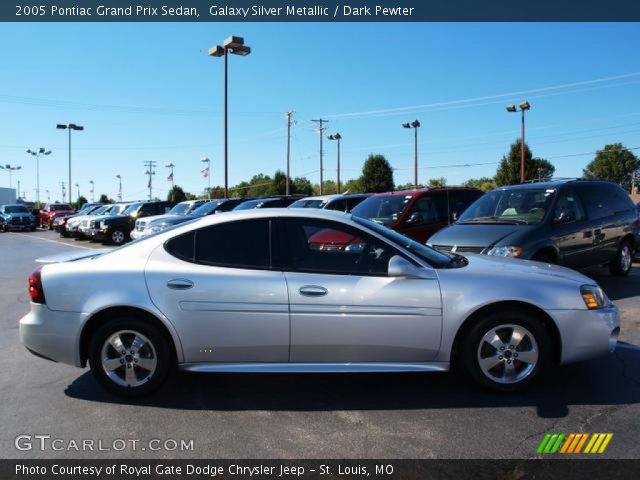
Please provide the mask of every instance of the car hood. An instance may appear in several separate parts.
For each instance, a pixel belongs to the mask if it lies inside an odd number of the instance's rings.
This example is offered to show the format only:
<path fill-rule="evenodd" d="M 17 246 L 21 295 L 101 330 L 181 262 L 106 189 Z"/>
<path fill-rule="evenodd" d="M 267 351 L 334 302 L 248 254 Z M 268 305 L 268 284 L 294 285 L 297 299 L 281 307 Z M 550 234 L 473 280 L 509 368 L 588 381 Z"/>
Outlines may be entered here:
<path fill-rule="evenodd" d="M 512 276 L 522 278 L 530 278 L 534 281 L 536 277 L 542 281 L 542 277 L 552 277 L 562 279 L 582 285 L 595 283 L 592 279 L 574 270 L 556 265 L 533 261 L 506 257 L 496 257 L 478 254 L 464 254 L 468 261 L 468 265 L 463 268 L 469 272 L 484 276 L 488 278 L 494 276 Z"/>
<path fill-rule="evenodd" d="M 36 263 L 43 264 L 48 264 L 68 262 L 96 256 L 105 252 L 92 249 L 85 249 L 87 250 L 79 251 L 67 252 L 43 257 L 36 259 Z"/>
<path fill-rule="evenodd" d="M 184 217 L 184 215 L 166 214 L 162 214 L 164 215 L 157 215 L 143 218 L 138 221 L 140 221 L 148 225 L 148 224 L 153 223 L 155 224 L 160 223 L 164 220 L 169 218 L 178 217 Z"/>
<path fill-rule="evenodd" d="M 513 235 L 526 235 L 538 225 L 486 224 L 454 224 L 437 232 L 427 240 L 429 245 L 459 246 L 482 247 L 484 248 L 493 246 Z"/>
<path fill-rule="evenodd" d="M 127 215 L 107 215 L 103 217 L 99 217 L 101 221 L 109 221 L 113 220 L 118 221 L 127 221 L 131 220 L 131 217 Z"/>
<path fill-rule="evenodd" d="M 160 217 L 163 217 L 153 221 L 154 225 L 160 224 L 173 225 L 186 222 L 190 220 L 193 220 L 201 217 L 189 214 L 190 215 L 164 215 Z"/>

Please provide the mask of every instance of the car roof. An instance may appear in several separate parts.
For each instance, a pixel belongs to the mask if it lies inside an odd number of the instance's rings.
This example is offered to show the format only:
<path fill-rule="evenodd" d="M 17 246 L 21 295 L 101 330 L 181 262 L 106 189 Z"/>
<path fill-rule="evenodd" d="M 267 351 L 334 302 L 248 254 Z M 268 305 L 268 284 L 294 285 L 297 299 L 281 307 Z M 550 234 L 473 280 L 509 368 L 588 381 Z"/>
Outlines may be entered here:
<path fill-rule="evenodd" d="M 326 200 L 328 201 L 339 198 L 345 196 L 342 194 L 327 194 L 329 195 L 310 196 L 304 197 L 302 197 L 298 200 Z"/>
<path fill-rule="evenodd" d="M 497 187 L 497 189 L 507 190 L 516 189 L 539 188 L 557 188 L 566 185 L 585 185 L 604 184 L 617 185 L 613 182 L 604 180 L 575 178 L 552 179 L 548 181 L 538 182 L 529 182 L 512 185 Z"/>
<path fill-rule="evenodd" d="M 458 186 L 446 186 L 442 187 L 428 187 L 416 189 L 402 190 L 386 192 L 376 193 L 371 196 L 392 196 L 396 195 L 401 196 L 416 196 L 431 192 L 442 191 L 457 191 L 461 190 L 470 191 L 480 191 L 477 189 L 472 187 Z"/>

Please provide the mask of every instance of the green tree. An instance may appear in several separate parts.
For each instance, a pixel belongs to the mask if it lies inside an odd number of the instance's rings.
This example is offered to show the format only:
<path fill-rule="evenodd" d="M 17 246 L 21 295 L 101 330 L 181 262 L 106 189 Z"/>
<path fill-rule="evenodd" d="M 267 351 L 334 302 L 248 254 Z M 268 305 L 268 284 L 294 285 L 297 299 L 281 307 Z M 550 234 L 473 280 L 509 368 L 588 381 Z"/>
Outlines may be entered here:
<path fill-rule="evenodd" d="M 180 186 L 176 185 L 171 189 L 170 189 L 167 195 L 167 201 L 181 202 L 187 200 L 187 196 L 184 191 Z"/>
<path fill-rule="evenodd" d="M 291 189 L 292 193 L 306 195 L 313 195 L 313 188 L 310 181 L 304 177 L 297 177 L 292 180 L 291 185 Z"/>
<path fill-rule="evenodd" d="M 271 177 L 267 175 L 261 174 L 254 175 L 249 182 L 249 186 L 247 196 L 254 197 L 262 197 L 269 196 L 275 194 L 274 189 L 273 181 Z"/>
<path fill-rule="evenodd" d="M 343 192 L 354 193 L 364 193 L 365 191 L 362 185 L 361 178 L 362 177 L 351 179 L 346 182 L 342 187 Z"/>
<path fill-rule="evenodd" d="M 394 190 L 393 170 L 389 163 L 383 155 L 377 154 L 370 154 L 363 166 L 363 173 L 360 181 L 364 191 L 374 193 L 390 191 Z"/>
<path fill-rule="evenodd" d="M 99 198 L 98 203 L 106 204 L 113 203 L 106 194 L 101 194 Z"/>
<path fill-rule="evenodd" d="M 584 178 L 608 180 L 620 184 L 626 191 L 630 191 L 633 176 L 640 167 L 640 161 L 636 155 L 620 143 L 606 145 L 602 150 L 598 150 L 593 161 L 589 163 L 583 171 Z"/>
<path fill-rule="evenodd" d="M 337 193 L 337 186 L 335 181 L 331 180 L 325 180 L 323 183 L 323 195 L 329 195 Z M 313 187 L 314 195 L 319 195 L 320 191 L 319 184 L 314 184 Z"/>
<path fill-rule="evenodd" d="M 498 186 L 509 185 L 520 183 L 521 142 L 519 138 L 512 144 L 508 155 L 503 156 L 496 173 L 495 177 L 495 181 Z M 525 142 L 525 180 L 534 180 L 538 178 L 548 178 L 552 176 L 555 171 L 555 167 L 548 161 L 540 158 L 533 158 L 531 150 Z"/>
<path fill-rule="evenodd" d="M 496 184 L 493 178 L 486 177 L 482 177 L 477 179 L 470 179 L 462 184 L 466 187 L 475 188 L 479 189 L 485 192 L 496 188 Z"/>
<path fill-rule="evenodd" d="M 84 204 L 88 203 L 88 201 L 84 196 L 80 195 L 77 200 L 75 204 L 73 205 L 76 210 L 77 210 L 81 209 Z"/>
<path fill-rule="evenodd" d="M 272 182 L 272 194 L 277 195 L 286 195 L 286 175 L 282 170 L 277 170 L 274 174 Z M 290 190 L 292 190 L 292 186 L 290 182 Z"/>
<path fill-rule="evenodd" d="M 437 177 L 439 178 L 435 178 L 429 179 L 428 184 L 429 187 L 442 187 L 446 186 L 447 182 L 446 178 L 444 177 Z"/>

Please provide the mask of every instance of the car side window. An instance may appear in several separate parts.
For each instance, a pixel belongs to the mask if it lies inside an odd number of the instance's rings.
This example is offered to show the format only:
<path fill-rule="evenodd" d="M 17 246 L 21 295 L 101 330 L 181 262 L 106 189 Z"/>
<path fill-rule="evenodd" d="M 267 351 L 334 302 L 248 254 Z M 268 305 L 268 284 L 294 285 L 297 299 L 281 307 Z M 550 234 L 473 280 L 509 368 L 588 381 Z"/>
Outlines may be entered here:
<path fill-rule="evenodd" d="M 270 268 L 271 264 L 270 245 L 270 223 L 269 219 L 228 222 L 203 228 L 196 231 L 194 259 L 198 263 L 210 265 L 244 268 L 255 268 L 259 269 Z"/>
<path fill-rule="evenodd" d="M 606 185 L 606 189 L 608 190 L 610 200 L 614 213 L 626 212 L 634 209 L 634 205 L 629 195 L 621 188 L 615 185 Z"/>
<path fill-rule="evenodd" d="M 564 190 L 559 193 L 554 212 L 553 219 L 554 223 L 567 223 L 575 221 L 583 221 L 586 217 L 585 212 L 580 200 L 572 190 Z"/>
<path fill-rule="evenodd" d="M 360 203 L 366 199 L 368 197 L 354 197 L 347 199 L 346 211 L 349 212 L 354 208 Z"/>
<path fill-rule="evenodd" d="M 398 253 L 393 247 L 355 228 L 340 223 L 322 220 L 289 218 L 283 221 L 283 239 L 286 247 L 283 251 L 285 269 L 292 271 L 333 274 L 358 275 L 387 275 L 389 259 Z"/>
<path fill-rule="evenodd" d="M 448 221 L 448 213 L 446 191 L 426 195 L 418 199 L 411 208 L 408 218 L 407 223 L 415 226 L 420 225 L 426 225 Z"/>
<path fill-rule="evenodd" d="M 591 220 L 601 219 L 613 215 L 613 210 L 609 197 L 610 192 L 598 185 L 586 185 L 580 189 L 580 194 L 585 205 L 587 214 Z"/>

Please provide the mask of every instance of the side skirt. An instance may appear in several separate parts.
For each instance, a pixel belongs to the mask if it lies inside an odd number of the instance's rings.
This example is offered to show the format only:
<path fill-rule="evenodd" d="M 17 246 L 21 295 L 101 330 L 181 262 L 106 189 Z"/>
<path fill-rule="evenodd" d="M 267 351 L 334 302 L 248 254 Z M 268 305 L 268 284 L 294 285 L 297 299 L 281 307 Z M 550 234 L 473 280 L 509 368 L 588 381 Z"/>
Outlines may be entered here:
<path fill-rule="evenodd" d="M 180 370 L 192 372 L 225 373 L 356 373 L 409 372 L 443 372 L 448 371 L 450 366 L 448 362 L 430 362 L 426 363 L 183 363 L 178 365 Z"/>

